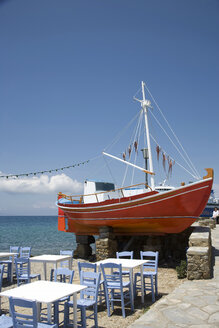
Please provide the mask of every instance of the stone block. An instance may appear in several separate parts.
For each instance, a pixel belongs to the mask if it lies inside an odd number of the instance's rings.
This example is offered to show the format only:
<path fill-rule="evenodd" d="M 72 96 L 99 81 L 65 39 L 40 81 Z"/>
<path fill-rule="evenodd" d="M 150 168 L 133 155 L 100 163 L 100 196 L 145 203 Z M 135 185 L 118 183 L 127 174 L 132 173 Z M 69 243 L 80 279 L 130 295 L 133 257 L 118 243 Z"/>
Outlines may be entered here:
<path fill-rule="evenodd" d="M 202 255 L 200 256 L 208 255 L 209 249 L 208 247 L 190 247 L 187 251 L 187 256 L 191 256 L 192 254 L 195 258 L 196 255 L 196 257 Z"/>
<path fill-rule="evenodd" d="M 89 235 L 76 235 L 76 242 L 82 244 L 88 244 L 95 243 L 95 238 L 93 236 Z"/>
<path fill-rule="evenodd" d="M 191 247 L 187 250 L 187 277 L 189 280 L 198 279 L 210 279 L 211 277 L 211 247 L 193 247 L 195 246 Z"/>
<path fill-rule="evenodd" d="M 74 253 L 75 257 L 87 260 L 88 259 L 89 259 L 92 254 L 92 248 L 87 244 L 78 244 L 76 249 Z"/>
<path fill-rule="evenodd" d="M 195 232 L 190 236 L 189 241 L 189 246 L 205 247 L 209 247 L 210 243 L 210 236 L 209 232 L 205 232 L 199 233 L 200 232 Z"/>
<path fill-rule="evenodd" d="M 117 243 L 115 240 L 108 238 L 100 238 L 96 240 L 96 257 L 97 261 L 112 257 L 116 257 L 115 256 L 117 249 Z"/>

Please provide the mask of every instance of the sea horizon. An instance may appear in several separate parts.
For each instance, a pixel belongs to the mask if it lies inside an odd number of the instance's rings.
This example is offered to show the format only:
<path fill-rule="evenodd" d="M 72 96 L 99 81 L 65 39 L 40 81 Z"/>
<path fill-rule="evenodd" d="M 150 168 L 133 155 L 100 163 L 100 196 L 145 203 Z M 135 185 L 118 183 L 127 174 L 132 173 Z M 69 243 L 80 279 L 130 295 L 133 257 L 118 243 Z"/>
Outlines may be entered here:
<path fill-rule="evenodd" d="M 10 246 L 30 246 L 32 250 L 31 251 L 31 255 L 49 254 L 59 254 L 60 250 L 75 250 L 77 245 L 75 235 L 74 233 L 69 233 L 61 231 L 58 231 L 58 215 L 30 215 L 0 215 L 0 251 L 9 251 Z"/>

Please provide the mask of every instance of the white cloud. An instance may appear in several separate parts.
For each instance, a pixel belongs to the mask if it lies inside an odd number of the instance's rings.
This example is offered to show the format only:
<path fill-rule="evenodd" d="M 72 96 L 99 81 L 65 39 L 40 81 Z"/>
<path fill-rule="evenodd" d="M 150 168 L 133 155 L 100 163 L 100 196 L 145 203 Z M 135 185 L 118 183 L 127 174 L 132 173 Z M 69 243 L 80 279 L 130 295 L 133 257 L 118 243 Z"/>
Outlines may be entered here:
<path fill-rule="evenodd" d="M 56 192 L 71 193 L 71 194 L 78 193 L 82 193 L 83 188 L 83 184 L 77 180 L 73 180 L 68 176 L 64 174 L 55 175 L 50 177 L 47 175 L 42 175 L 39 177 L 32 177 L 11 179 L 0 179 L 0 191 L 10 193 L 17 193 L 21 194 L 21 193 L 44 194 L 48 194 L 52 192 Z"/>
<path fill-rule="evenodd" d="M 56 209 L 57 211 L 57 207 L 55 203 L 56 202 L 39 202 L 34 204 L 33 203 L 33 208 L 36 209 Z"/>

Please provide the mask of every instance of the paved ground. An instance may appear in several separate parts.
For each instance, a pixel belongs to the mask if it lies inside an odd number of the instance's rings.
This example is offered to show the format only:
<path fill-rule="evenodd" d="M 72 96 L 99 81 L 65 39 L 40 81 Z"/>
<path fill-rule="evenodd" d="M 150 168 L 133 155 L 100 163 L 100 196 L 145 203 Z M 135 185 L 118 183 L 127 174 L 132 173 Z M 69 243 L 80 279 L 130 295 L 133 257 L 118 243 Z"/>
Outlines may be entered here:
<path fill-rule="evenodd" d="M 148 311 L 132 324 L 128 328 L 173 328 L 177 327 L 202 328 L 219 328 L 219 225 L 217 225 L 216 229 L 212 230 L 212 244 L 215 249 L 215 258 L 214 275 L 213 279 L 207 280 L 186 281 L 172 292 L 172 293 L 162 298 L 153 305 L 149 311 Z"/>

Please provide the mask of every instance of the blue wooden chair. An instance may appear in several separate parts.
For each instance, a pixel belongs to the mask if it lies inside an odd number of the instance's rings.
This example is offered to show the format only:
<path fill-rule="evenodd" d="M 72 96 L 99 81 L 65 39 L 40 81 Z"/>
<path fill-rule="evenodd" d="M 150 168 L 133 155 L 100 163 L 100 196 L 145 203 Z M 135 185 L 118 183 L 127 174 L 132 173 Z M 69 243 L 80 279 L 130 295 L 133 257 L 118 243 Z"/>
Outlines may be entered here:
<path fill-rule="evenodd" d="M 77 300 L 77 307 L 81 312 L 81 321 L 78 322 L 82 328 L 86 328 L 86 318 L 93 319 L 96 327 L 98 327 L 97 308 L 98 293 L 100 282 L 100 278 L 101 274 L 99 273 L 93 272 L 81 271 L 80 280 L 81 284 L 88 286 L 87 288 L 81 291 L 80 295 L 80 299 Z M 69 324 L 69 308 L 74 306 L 73 305 L 73 301 L 70 301 L 65 303 L 64 321 L 64 327 L 67 327 Z M 94 308 L 91 314 L 86 316 L 86 309 Z"/>
<path fill-rule="evenodd" d="M 72 250 L 60 250 L 60 255 L 68 255 L 72 257 L 73 260 L 74 251 Z M 69 264 L 68 261 L 64 261 L 60 262 L 60 267 L 68 267 Z M 71 259 L 70 268 L 72 268 L 72 261 Z"/>
<path fill-rule="evenodd" d="M 20 257 L 23 258 L 30 258 L 31 254 L 31 247 L 20 247 Z"/>
<path fill-rule="evenodd" d="M 12 319 L 11 317 L 5 315 L 1 315 L 0 318 L 0 327 L 3 328 L 13 328 L 13 324 Z"/>
<path fill-rule="evenodd" d="M 10 312 L 12 316 L 13 326 L 13 328 L 58 328 L 57 324 L 53 324 L 39 323 L 37 321 L 37 305 L 35 301 L 31 301 L 20 299 L 10 297 L 9 300 L 10 308 Z M 24 309 L 28 310 L 28 314 L 24 313 Z M 23 312 L 17 312 L 21 310 L 22 307 Z"/>
<path fill-rule="evenodd" d="M 72 259 L 70 263 L 70 269 L 72 269 L 72 264 L 74 251 L 72 250 L 60 250 L 60 255 L 68 255 L 72 257 Z M 60 263 L 60 267 L 64 267 L 69 268 L 69 261 L 67 260 L 65 261 L 61 261 Z M 50 281 L 53 281 L 54 279 L 54 269 L 51 269 L 50 276 Z"/>
<path fill-rule="evenodd" d="M 133 251 L 124 251 L 122 252 L 116 252 L 117 259 L 118 258 L 124 258 L 133 259 Z"/>
<path fill-rule="evenodd" d="M 1 264 L 5 264 L 4 271 L 6 274 L 7 272 L 7 280 L 10 281 L 11 281 L 11 273 L 12 259 L 10 256 L 8 260 L 4 260 L 0 262 Z M 14 256 L 14 259 L 18 257 L 20 252 L 20 247 L 18 246 L 10 246 L 10 250 L 9 251 L 13 253 L 17 253 L 18 254 Z M 13 273 L 14 274 L 16 274 L 15 270 Z"/>
<path fill-rule="evenodd" d="M 38 278 L 38 280 L 41 280 L 41 275 L 39 274 L 31 274 L 30 271 L 30 262 L 29 258 L 18 258 L 16 259 L 15 260 L 16 273 L 17 279 L 17 283 L 18 287 L 21 283 L 30 283 L 31 281 L 31 279 Z"/>
<path fill-rule="evenodd" d="M 131 310 L 134 311 L 134 307 L 132 295 L 131 290 L 131 285 L 130 280 L 128 281 L 123 281 L 122 272 L 122 265 L 120 264 L 111 263 L 108 263 L 104 264 L 100 264 L 103 275 L 106 294 L 107 312 L 108 316 L 111 316 L 110 309 L 112 306 L 112 311 L 114 311 L 114 302 L 118 302 L 117 301 L 121 302 L 122 310 L 122 314 L 125 319 L 125 306 L 128 304 L 132 305 L 131 306 Z"/>
<path fill-rule="evenodd" d="M 152 302 L 155 302 L 155 296 L 156 294 L 157 297 L 158 293 L 157 275 L 158 273 L 158 256 L 159 254 L 157 250 L 157 252 L 145 251 L 146 252 L 140 251 L 140 256 L 142 260 L 148 260 L 148 262 L 143 265 L 143 276 L 144 288 L 144 292 L 145 294 L 147 290 L 151 291 L 152 297 Z M 141 272 L 136 272 L 138 273 L 135 273 L 134 285 L 135 295 L 137 292 L 137 290 L 141 289 Z M 146 279 L 149 279 L 149 282 L 146 281 Z M 154 288 L 155 290 L 155 295 L 154 294 Z"/>
<path fill-rule="evenodd" d="M 118 258 L 133 259 L 133 251 L 125 251 L 121 252 L 116 252 L 116 257 Z M 130 271 L 128 270 L 122 270 L 122 274 L 125 275 L 129 275 L 130 273 Z"/>
<path fill-rule="evenodd" d="M 74 270 L 71 270 L 67 268 L 59 268 L 54 270 L 54 281 L 57 282 L 69 283 L 72 284 L 74 275 Z M 54 320 L 55 322 L 58 326 L 59 328 L 59 313 L 62 311 L 59 311 L 59 305 L 64 304 L 62 303 L 70 300 L 70 297 L 65 297 L 61 299 L 54 303 Z"/>
<path fill-rule="evenodd" d="M 78 262 L 79 278 L 81 275 L 81 271 L 86 271 L 88 270 L 93 272 L 97 272 L 97 267 L 96 263 L 84 262 Z M 106 299 L 105 295 L 104 280 L 101 279 L 100 281 L 100 285 L 98 295 L 99 298 L 98 303 L 102 304 L 102 298 Z M 89 284 L 89 281 L 88 282 Z"/>
<path fill-rule="evenodd" d="M 3 278 L 4 268 L 4 264 L 1 264 L 0 267 L 0 293 L 1 291 Z M 1 296 L 0 298 L 0 314 L 1 312 Z"/>
<path fill-rule="evenodd" d="M 79 276 L 80 278 L 80 275 L 81 271 L 85 271 L 88 270 L 93 272 L 97 272 L 97 267 L 96 263 L 84 262 L 80 262 L 79 260 L 78 264 Z"/>
<path fill-rule="evenodd" d="M 3 278 L 4 268 L 4 264 L 0 264 L 0 293 L 1 291 Z"/>

